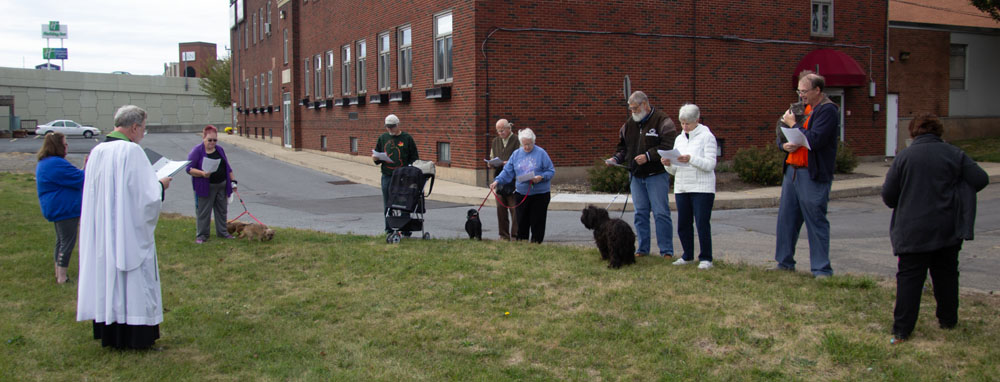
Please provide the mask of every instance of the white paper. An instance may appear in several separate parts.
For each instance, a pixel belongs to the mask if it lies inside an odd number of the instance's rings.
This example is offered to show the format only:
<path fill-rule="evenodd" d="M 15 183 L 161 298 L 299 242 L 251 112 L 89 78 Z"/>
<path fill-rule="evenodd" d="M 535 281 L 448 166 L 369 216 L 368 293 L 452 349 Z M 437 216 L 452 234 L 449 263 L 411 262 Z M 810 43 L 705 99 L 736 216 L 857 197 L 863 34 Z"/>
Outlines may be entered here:
<path fill-rule="evenodd" d="M 484 159 L 484 160 L 488 165 L 488 166 L 497 168 L 503 166 L 503 161 L 498 158 L 499 157 L 495 157 L 492 159 L 488 160 Z"/>
<path fill-rule="evenodd" d="M 678 157 L 682 155 L 676 148 L 671 150 L 657 150 L 658 154 L 663 158 L 670 160 L 672 166 L 679 167 L 686 167 L 690 166 L 690 163 L 682 163 L 677 160 Z"/>
<path fill-rule="evenodd" d="M 391 163 L 395 163 L 388 156 L 385 152 L 378 152 L 373 149 L 372 152 L 376 159 L 384 162 Z"/>
<path fill-rule="evenodd" d="M 802 131 L 796 128 L 788 128 L 782 127 L 781 129 L 788 142 L 802 146 L 804 146 L 808 149 L 811 150 L 809 143 Z"/>
<path fill-rule="evenodd" d="M 157 162 L 152 165 L 153 168 L 156 172 L 157 179 L 160 179 L 172 176 L 183 168 L 186 167 L 189 161 L 176 161 L 170 160 L 162 156 Z"/>
<path fill-rule="evenodd" d="M 221 162 L 221 159 L 214 159 L 205 157 L 202 161 L 202 171 L 210 174 L 215 172 L 218 168 Z"/>
<path fill-rule="evenodd" d="M 523 182 L 527 182 L 531 180 L 535 177 L 535 173 L 533 171 L 520 175 L 515 178 L 518 183 Z"/>

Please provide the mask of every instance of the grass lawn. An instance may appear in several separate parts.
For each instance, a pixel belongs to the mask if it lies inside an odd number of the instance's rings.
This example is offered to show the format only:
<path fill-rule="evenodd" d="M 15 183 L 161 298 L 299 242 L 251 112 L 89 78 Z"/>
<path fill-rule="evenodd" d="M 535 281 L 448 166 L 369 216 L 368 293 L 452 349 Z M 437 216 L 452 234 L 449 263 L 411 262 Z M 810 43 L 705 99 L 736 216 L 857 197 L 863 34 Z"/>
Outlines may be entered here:
<path fill-rule="evenodd" d="M 1000 137 L 994 138 L 980 138 L 950 142 L 963 150 L 973 159 L 977 161 L 996 162 L 1000 162 Z"/>
<path fill-rule="evenodd" d="M 156 232 L 165 314 L 158 351 L 120 351 L 101 347 L 92 337 L 90 322 L 75 322 L 76 287 L 55 285 L 52 265 L 53 226 L 40 216 L 32 175 L 0 173 L 0 208 L 7 235 L 0 243 L 0 381 L 352 381 L 533 380 L 636 381 L 716 380 L 731 381 L 891 381 L 996 380 L 1000 372 L 1000 301 L 996 296 L 963 295 L 958 328 L 947 331 L 937 328 L 930 290 L 925 295 L 921 318 L 910 342 L 889 346 L 894 283 L 864 277 L 838 276 L 820 282 L 802 274 L 774 273 L 743 265 L 719 263 L 710 271 L 674 266 L 658 258 L 641 258 L 636 265 L 617 270 L 606 269 L 595 249 L 491 241 L 415 240 L 387 246 L 383 237 L 339 235 L 279 228 L 274 241 L 261 244 L 235 240 L 194 245 L 194 219 L 163 215 Z M 69 272 L 76 278 L 78 253 Z"/>

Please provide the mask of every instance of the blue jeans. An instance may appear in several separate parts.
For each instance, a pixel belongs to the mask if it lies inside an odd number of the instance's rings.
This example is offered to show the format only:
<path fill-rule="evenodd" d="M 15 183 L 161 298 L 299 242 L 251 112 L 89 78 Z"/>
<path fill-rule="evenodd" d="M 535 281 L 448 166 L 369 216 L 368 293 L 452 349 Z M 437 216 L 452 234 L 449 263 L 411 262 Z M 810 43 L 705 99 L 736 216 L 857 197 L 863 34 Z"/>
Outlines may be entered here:
<path fill-rule="evenodd" d="M 831 182 L 817 182 L 810 179 L 808 168 L 795 168 L 790 166 L 785 170 L 777 221 L 775 258 L 779 268 L 794 269 L 795 265 L 794 254 L 801 227 L 805 223 L 808 234 L 811 270 L 813 275 L 833 275 L 829 254 L 830 242 L 830 225 L 826 216 L 831 186 Z"/>
<path fill-rule="evenodd" d="M 694 226 L 697 227 L 700 248 L 699 261 L 713 261 L 710 219 L 715 197 L 715 193 L 675 193 L 676 205 L 678 216 L 678 226 L 677 230 L 683 249 L 682 259 L 689 261 L 693 260 L 694 246 L 693 240 Z"/>
<path fill-rule="evenodd" d="M 656 236 L 661 255 L 673 255 L 673 236 L 672 221 L 669 209 L 668 195 L 669 191 L 669 173 L 664 173 L 652 175 L 645 178 L 633 177 L 630 184 L 630 188 L 633 198 L 633 203 L 635 211 L 634 222 L 638 240 L 637 253 L 648 254 L 651 246 L 649 217 L 651 210 L 656 224 Z"/>
<path fill-rule="evenodd" d="M 381 187 L 383 199 L 383 209 L 382 213 L 385 221 L 384 231 L 388 233 L 388 232 L 392 232 L 388 224 L 388 220 L 385 217 L 388 212 L 389 206 L 389 189 L 391 182 L 392 176 L 383 174 L 381 177 Z"/>

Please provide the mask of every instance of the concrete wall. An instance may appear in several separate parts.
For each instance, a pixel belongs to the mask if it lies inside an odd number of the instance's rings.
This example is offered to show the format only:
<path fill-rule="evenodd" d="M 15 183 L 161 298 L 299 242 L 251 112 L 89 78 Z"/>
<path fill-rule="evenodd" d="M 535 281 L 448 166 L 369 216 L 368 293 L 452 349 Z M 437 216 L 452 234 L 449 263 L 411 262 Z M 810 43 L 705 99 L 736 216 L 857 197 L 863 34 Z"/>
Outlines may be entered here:
<path fill-rule="evenodd" d="M 953 117 L 1000 117 L 1000 98 L 996 97 L 996 91 L 1000 86 L 1000 74 L 997 70 L 1000 66 L 1000 36 L 951 32 L 951 44 L 967 44 L 966 56 L 966 90 L 950 90 L 949 115 Z"/>
<path fill-rule="evenodd" d="M 97 127 L 106 133 L 113 129 L 113 114 L 121 105 L 132 104 L 145 108 L 149 115 L 147 123 L 151 131 L 168 128 L 174 131 L 200 131 L 205 124 L 214 124 L 222 127 L 231 125 L 231 110 L 215 107 L 201 90 L 199 84 L 200 79 L 155 76 L 123 75 L 10 68 L 0 68 L 0 95 L 11 95 L 15 97 L 14 115 L 19 116 L 22 120 L 35 119 L 42 123 L 57 119 L 70 119 L 82 124 Z"/>

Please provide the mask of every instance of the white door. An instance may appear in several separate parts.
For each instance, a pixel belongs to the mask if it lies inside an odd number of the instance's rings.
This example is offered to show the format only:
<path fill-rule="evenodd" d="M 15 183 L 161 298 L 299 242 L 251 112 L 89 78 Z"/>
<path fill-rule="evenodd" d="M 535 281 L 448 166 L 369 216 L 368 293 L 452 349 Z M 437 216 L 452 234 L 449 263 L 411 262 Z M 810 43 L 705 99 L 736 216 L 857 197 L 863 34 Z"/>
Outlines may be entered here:
<path fill-rule="evenodd" d="M 291 138 L 292 137 L 291 130 L 291 102 L 290 93 L 283 93 L 283 101 L 282 105 L 283 117 L 283 133 L 284 145 L 287 149 L 292 147 Z"/>
<path fill-rule="evenodd" d="M 895 157 L 898 146 L 897 136 L 898 138 L 898 94 L 888 94 L 886 104 L 886 116 L 887 120 L 886 133 L 886 143 L 885 156 L 890 157 Z"/>
<path fill-rule="evenodd" d="M 831 88 L 827 89 L 824 89 L 824 91 L 831 101 L 837 105 L 839 110 L 839 125 L 839 137 L 840 141 L 844 141 L 845 136 L 844 109 L 845 102 L 844 101 L 844 90 L 841 88 Z"/>

